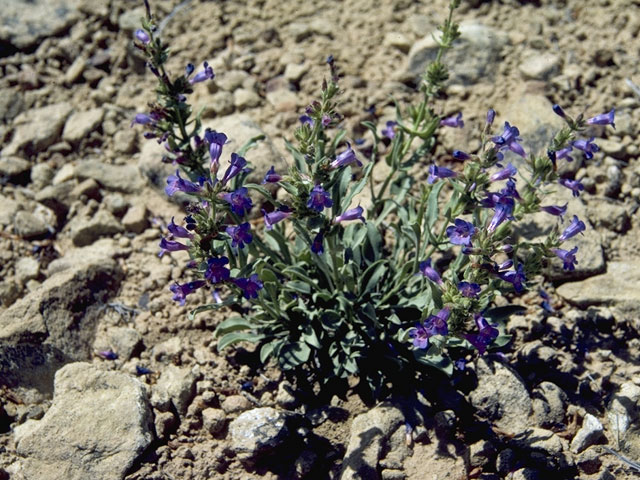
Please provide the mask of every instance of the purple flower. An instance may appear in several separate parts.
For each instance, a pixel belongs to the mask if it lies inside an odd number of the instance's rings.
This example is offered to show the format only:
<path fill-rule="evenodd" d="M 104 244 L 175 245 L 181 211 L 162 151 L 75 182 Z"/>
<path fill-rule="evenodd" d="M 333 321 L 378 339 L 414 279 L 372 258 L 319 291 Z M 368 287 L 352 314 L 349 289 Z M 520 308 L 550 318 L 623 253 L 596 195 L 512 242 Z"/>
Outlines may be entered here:
<path fill-rule="evenodd" d="M 438 273 L 431 265 L 431 259 L 426 259 L 428 260 L 420 262 L 419 267 L 420 273 L 426 277 L 430 280 L 439 285 L 442 285 L 443 281 Z"/>
<path fill-rule="evenodd" d="M 572 146 L 582 151 L 586 160 L 593 158 L 593 154 L 599 151 L 599 148 L 594 142 L 595 137 L 591 137 L 590 139 L 586 140 L 587 139 L 582 139 L 572 142 Z"/>
<path fill-rule="evenodd" d="M 263 283 L 259 279 L 258 274 L 253 274 L 248 278 L 240 278 L 236 279 L 234 283 L 243 291 L 243 294 L 246 299 L 257 298 L 258 296 L 258 291 L 263 288 Z"/>
<path fill-rule="evenodd" d="M 135 32 L 135 38 L 145 45 L 149 44 L 151 39 L 150 38 L 147 32 L 141 29 L 137 29 Z"/>
<path fill-rule="evenodd" d="M 566 212 L 568 204 L 563 205 L 565 206 L 553 205 L 547 206 L 543 206 L 542 205 L 541 210 L 545 212 L 555 216 L 559 216 L 561 220 Z"/>
<path fill-rule="evenodd" d="M 289 217 L 293 213 L 286 208 L 281 208 L 268 214 L 264 209 L 262 211 L 266 228 L 267 230 L 271 230 L 275 224 Z"/>
<path fill-rule="evenodd" d="M 521 292 L 524 288 L 523 283 L 527 280 L 524 271 L 524 264 L 519 264 L 516 270 L 511 270 L 504 272 L 500 272 L 498 275 L 501 279 L 507 282 L 512 283 L 516 292 Z"/>
<path fill-rule="evenodd" d="M 569 239 L 582 232 L 586 229 L 586 225 L 581 221 L 579 219 L 576 215 L 574 215 L 571 223 L 563 232 L 560 236 L 559 239 L 560 242 L 563 242 Z"/>
<path fill-rule="evenodd" d="M 464 297 L 473 298 L 477 298 L 481 290 L 480 285 L 476 283 L 472 283 L 464 281 L 458 282 L 458 289 Z"/>
<path fill-rule="evenodd" d="M 491 232 L 495 231 L 495 229 L 507 219 L 511 219 L 513 210 L 515 205 L 515 202 L 513 198 L 507 195 L 500 195 L 495 204 L 495 210 L 494 215 L 487 228 L 488 231 Z"/>
<path fill-rule="evenodd" d="M 162 238 L 159 244 L 161 250 L 158 256 L 162 256 L 166 252 L 171 252 L 183 250 L 188 251 L 189 247 L 179 242 L 166 239 L 167 238 Z"/>
<path fill-rule="evenodd" d="M 463 151 L 458 150 L 454 150 L 452 154 L 453 157 L 458 160 L 464 161 L 469 159 L 470 157 L 471 156 L 467 153 Z"/>
<path fill-rule="evenodd" d="M 570 162 L 574 160 L 573 159 L 569 154 L 573 149 L 571 145 L 568 146 L 555 152 L 555 159 L 558 160 L 565 158 Z"/>
<path fill-rule="evenodd" d="M 149 115 L 144 113 L 140 113 L 135 115 L 134 119 L 132 121 L 130 126 L 133 127 L 134 124 L 146 125 L 154 122 L 153 118 Z"/>
<path fill-rule="evenodd" d="M 106 360 L 115 360 L 119 357 L 116 353 L 111 350 L 107 350 L 98 352 L 99 356 Z"/>
<path fill-rule="evenodd" d="M 516 142 L 520 141 L 518 128 L 509 124 L 509 122 L 505 122 L 504 130 L 502 135 L 492 137 L 492 141 L 495 143 L 498 150 L 506 148 L 523 157 L 527 156 L 522 146 Z"/>
<path fill-rule="evenodd" d="M 188 77 L 195 71 L 195 67 L 192 63 L 188 63 L 185 67 L 185 76 Z"/>
<path fill-rule="evenodd" d="M 306 115 L 303 115 L 299 117 L 299 121 L 303 124 L 301 125 L 308 125 L 309 127 L 313 127 L 314 123 L 312 118 L 310 116 Z"/>
<path fill-rule="evenodd" d="M 576 180 L 564 179 L 559 179 L 559 183 L 565 187 L 570 189 L 571 191 L 572 189 L 572 194 L 574 197 L 578 197 L 580 195 L 580 191 L 584 191 L 584 186 L 582 185 L 580 181 Z"/>
<path fill-rule="evenodd" d="M 497 266 L 497 271 L 504 271 L 509 269 L 513 266 L 513 262 L 514 263 L 512 259 L 509 259 L 498 265 Z"/>
<path fill-rule="evenodd" d="M 250 211 L 253 205 L 251 200 L 248 194 L 248 190 L 246 187 L 242 187 L 231 193 L 222 194 L 222 198 L 230 204 L 231 211 L 237 215 L 243 216 Z"/>
<path fill-rule="evenodd" d="M 326 128 L 327 127 L 330 125 L 331 121 L 331 117 L 328 115 L 323 115 L 321 121 L 321 125 Z"/>
<path fill-rule="evenodd" d="M 486 120 L 486 124 L 488 125 L 492 125 L 494 121 L 496 114 L 495 110 L 491 108 L 490 108 L 487 113 Z"/>
<path fill-rule="evenodd" d="M 462 113 L 458 113 L 456 117 L 456 115 L 445 118 L 440 120 L 440 126 L 445 126 L 455 128 L 460 128 L 464 127 L 464 123 L 462 119 Z"/>
<path fill-rule="evenodd" d="M 187 229 L 174 223 L 174 217 L 172 217 L 171 221 L 167 228 L 174 237 L 191 239 L 194 236 Z"/>
<path fill-rule="evenodd" d="M 323 240 L 323 233 L 321 230 L 314 238 L 311 245 L 311 251 L 316 254 L 320 255 L 324 253 Z"/>
<path fill-rule="evenodd" d="M 439 167 L 435 165 L 430 165 L 429 170 L 428 168 L 429 173 L 427 181 L 428 184 L 433 184 L 437 179 L 442 178 L 454 177 L 458 174 L 456 172 L 450 169 L 443 167 Z"/>
<path fill-rule="evenodd" d="M 189 80 L 189 83 L 193 85 L 194 84 L 202 82 L 214 78 L 214 73 L 212 67 L 205 61 L 203 64 L 203 70 L 197 73 L 194 77 Z"/>
<path fill-rule="evenodd" d="M 559 116 L 563 118 L 567 117 L 563 109 L 558 104 L 554 104 L 552 108 L 554 112 L 555 113 Z"/>
<path fill-rule="evenodd" d="M 587 120 L 586 123 L 592 125 L 612 125 L 615 130 L 614 116 L 615 118 L 615 109 L 612 109 L 610 112 L 597 115 Z"/>
<path fill-rule="evenodd" d="M 279 182 L 282 178 L 283 177 L 275 172 L 275 167 L 271 166 L 270 170 L 266 173 L 264 178 L 262 182 L 261 181 L 262 184 L 271 183 L 275 183 Z"/>
<path fill-rule="evenodd" d="M 205 278 L 213 284 L 220 283 L 226 281 L 230 276 L 230 270 L 224 266 L 229 263 L 228 258 L 223 256 L 218 258 L 211 258 L 207 260 L 208 267 L 205 273 Z"/>
<path fill-rule="evenodd" d="M 563 261 L 563 269 L 571 271 L 575 270 L 575 264 L 578 263 L 575 256 L 578 250 L 578 247 L 574 247 L 572 250 L 568 251 L 563 249 L 558 248 L 554 249 L 550 249 Z"/>
<path fill-rule="evenodd" d="M 246 167 L 247 163 L 246 159 L 240 156 L 233 152 L 231 155 L 230 165 L 225 172 L 221 181 L 222 185 L 226 185 L 227 182 L 236 176 Z"/>
<path fill-rule="evenodd" d="M 508 179 L 510 179 L 517 174 L 517 168 L 510 162 L 506 167 L 500 170 L 492 175 L 489 180 L 492 182 Z"/>
<path fill-rule="evenodd" d="M 232 243 L 232 247 L 244 248 L 245 244 L 251 243 L 253 237 L 250 231 L 250 224 L 246 222 L 237 226 L 230 226 L 226 228 L 226 233 L 231 237 Z"/>
<path fill-rule="evenodd" d="M 190 282 L 181 285 L 177 283 L 177 282 L 169 287 L 172 293 L 174 294 L 172 298 L 173 300 L 178 302 L 182 307 L 185 303 L 186 296 L 192 293 L 206 284 L 205 280 L 198 280 Z"/>
<path fill-rule="evenodd" d="M 317 212 L 322 212 L 324 208 L 332 207 L 333 203 L 328 193 L 324 189 L 321 185 L 317 185 L 310 191 L 309 198 L 306 207 Z"/>
<path fill-rule="evenodd" d="M 330 168 L 333 169 L 339 168 L 350 164 L 356 162 L 358 166 L 362 166 L 362 164 L 357 158 L 354 151 L 348 143 L 348 149 L 338 155 L 335 160 L 330 163 Z"/>
<path fill-rule="evenodd" d="M 385 137 L 389 139 L 393 139 L 396 136 L 395 127 L 398 123 L 394 121 L 388 121 L 386 122 L 386 126 L 383 130 L 382 128 L 381 134 Z"/>
<path fill-rule="evenodd" d="M 219 159 L 221 155 L 223 145 L 227 142 L 227 137 L 224 133 L 218 132 L 214 130 L 207 129 L 204 136 L 204 140 L 209 144 L 209 150 L 212 167 L 213 167 L 215 163 L 215 169 L 211 168 L 217 172 L 218 168 L 217 167 L 219 163 Z"/>
<path fill-rule="evenodd" d="M 170 175 L 167 179 L 167 186 L 165 187 L 165 191 L 168 196 L 172 196 L 176 191 L 181 191 L 185 193 L 196 193 L 200 191 L 201 187 L 197 184 L 187 180 L 181 178 L 179 170 L 176 170 L 176 175 Z"/>
<path fill-rule="evenodd" d="M 364 211 L 363 207 L 358 206 L 358 207 L 346 211 L 341 215 L 337 216 L 333 221 L 334 225 L 343 221 L 360 220 L 364 223 L 367 223 L 362 215 Z"/>
<path fill-rule="evenodd" d="M 485 318 L 480 314 L 475 314 L 474 317 L 478 332 L 477 334 L 465 334 L 464 337 L 478 350 L 481 355 L 485 353 L 488 346 L 490 344 L 496 339 L 499 333 L 495 327 L 489 324 Z"/>
<path fill-rule="evenodd" d="M 475 234 L 476 229 L 472 224 L 461 219 L 455 219 L 454 222 L 455 226 L 451 226 L 447 227 L 446 232 L 447 236 L 449 237 L 449 241 L 453 244 L 458 245 L 471 246 L 471 237 Z"/>
<path fill-rule="evenodd" d="M 413 340 L 413 344 L 416 348 L 425 349 L 428 347 L 429 342 L 429 338 L 435 335 L 448 335 L 448 328 L 447 321 L 450 312 L 448 308 L 444 308 L 435 315 L 431 315 L 426 320 L 409 331 L 409 335 Z"/>

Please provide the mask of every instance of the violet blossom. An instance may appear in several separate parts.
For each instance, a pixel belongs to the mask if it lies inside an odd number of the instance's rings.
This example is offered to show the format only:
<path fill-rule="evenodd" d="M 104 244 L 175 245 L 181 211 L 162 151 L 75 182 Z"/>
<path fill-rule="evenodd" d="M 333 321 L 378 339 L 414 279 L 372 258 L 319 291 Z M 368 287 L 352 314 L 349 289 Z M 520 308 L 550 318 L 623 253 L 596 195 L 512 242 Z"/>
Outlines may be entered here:
<path fill-rule="evenodd" d="M 174 294 L 172 298 L 175 301 L 179 302 L 179 305 L 182 306 L 185 304 L 186 296 L 192 293 L 206 284 L 205 280 L 198 280 L 182 284 L 174 283 L 169 287 L 172 293 Z"/>
<path fill-rule="evenodd" d="M 551 249 L 551 251 L 555 253 L 563 262 L 563 269 L 570 271 L 576 270 L 574 265 L 578 263 L 575 256 L 578 250 L 577 246 L 569 251 L 559 248 Z"/>
<path fill-rule="evenodd" d="M 462 119 L 462 114 L 461 112 L 456 115 L 451 116 L 440 120 L 440 126 L 445 126 L 453 128 L 464 128 L 464 122 Z"/>

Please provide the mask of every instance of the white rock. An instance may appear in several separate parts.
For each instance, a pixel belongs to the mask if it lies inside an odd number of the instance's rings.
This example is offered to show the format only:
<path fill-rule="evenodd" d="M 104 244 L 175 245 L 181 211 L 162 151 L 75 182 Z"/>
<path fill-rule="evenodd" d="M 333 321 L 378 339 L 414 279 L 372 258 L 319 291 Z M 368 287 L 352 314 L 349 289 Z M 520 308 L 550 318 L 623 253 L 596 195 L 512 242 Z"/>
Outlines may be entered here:
<path fill-rule="evenodd" d="M 71 115 L 67 120 L 63 131 L 62 138 L 72 144 L 76 144 L 86 137 L 101 124 L 104 114 L 104 110 L 101 108 L 96 108 L 82 112 L 77 112 Z"/>

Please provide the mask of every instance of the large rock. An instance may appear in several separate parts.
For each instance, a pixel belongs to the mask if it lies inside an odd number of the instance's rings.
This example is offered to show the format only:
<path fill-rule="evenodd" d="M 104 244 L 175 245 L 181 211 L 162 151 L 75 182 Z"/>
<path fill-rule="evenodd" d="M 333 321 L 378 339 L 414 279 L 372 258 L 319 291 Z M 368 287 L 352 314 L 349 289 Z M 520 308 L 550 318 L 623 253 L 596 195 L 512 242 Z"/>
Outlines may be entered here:
<path fill-rule="evenodd" d="M 151 425 L 152 417 L 143 385 L 136 379 L 125 374 L 113 371 L 104 371 L 88 363 L 72 363 L 60 369 L 55 376 L 55 392 L 52 405 L 41 420 L 31 420 L 16 429 L 17 451 L 21 458 L 22 472 L 26 480 L 46 479 L 51 480 L 113 480 L 122 479 L 135 460 L 146 449 L 153 439 Z"/>
<path fill-rule="evenodd" d="M 378 479 L 378 461 L 381 456 L 385 444 L 391 435 L 404 421 L 404 415 L 397 407 L 387 404 L 382 404 L 363 414 L 357 416 L 352 423 L 349 443 L 343 461 L 341 480 L 372 479 Z"/>
<path fill-rule="evenodd" d="M 120 191 L 128 193 L 137 193 L 141 191 L 144 185 L 144 181 L 136 167 L 132 165 L 114 165 L 108 164 L 96 159 L 92 159 L 77 163 L 74 170 L 76 177 L 81 180 L 88 179 L 92 179 L 105 188 L 109 190 Z"/>
<path fill-rule="evenodd" d="M 122 232 L 123 228 L 119 221 L 107 209 L 100 209 L 93 215 L 89 217 L 85 216 L 76 216 L 69 222 L 68 227 L 74 245 L 79 246 L 85 246 L 90 244 L 102 236 L 107 236 Z"/>
<path fill-rule="evenodd" d="M 14 133 L 11 141 L 2 151 L 2 155 L 14 155 L 20 152 L 23 152 L 28 155 L 32 155 L 44 150 L 57 141 L 67 118 L 73 109 L 69 103 L 58 103 L 51 105 L 26 111 L 14 119 Z M 24 8 L 33 9 L 33 6 Z"/>
<path fill-rule="evenodd" d="M 557 288 L 557 293 L 572 304 L 584 308 L 594 305 L 603 305 L 614 306 L 636 318 L 640 317 L 640 292 L 637 287 L 640 283 L 640 261 L 631 258 L 624 261 L 608 262 L 606 273 L 582 281 L 566 283 Z"/>
<path fill-rule="evenodd" d="M 80 258 L 73 267 L 50 277 L 35 290 L 24 297 L 0 314 L 0 380 L 3 384 L 12 385 L 30 386 L 39 390 L 50 388 L 51 370 L 46 358 L 55 358 L 57 362 L 90 359 L 94 333 L 100 314 L 100 305 L 117 289 L 122 277 L 122 270 L 114 260 L 103 257 L 96 261 Z M 31 377 L 37 380 L 33 385 L 28 384 Z M 35 369 L 39 364 L 44 370 Z"/>
<path fill-rule="evenodd" d="M 471 85 L 482 81 L 491 82 L 497 69 L 497 64 L 501 61 L 503 48 L 508 42 L 508 36 L 503 32 L 495 30 L 487 26 L 477 23 L 463 22 L 460 26 L 460 38 L 454 43 L 454 47 L 446 53 L 446 63 L 450 69 L 450 80 L 452 84 Z M 417 78 L 424 73 L 429 63 L 435 60 L 439 46 L 433 36 L 440 37 L 441 31 L 433 31 L 412 46 L 408 58 L 408 72 Z"/>
<path fill-rule="evenodd" d="M 18 49 L 24 49 L 34 46 L 43 38 L 57 35 L 70 27 L 79 17 L 78 7 L 80 0 L 1 0 L 0 5 L 2 9 L 2 14 L 0 22 L 0 42 L 6 42 Z"/>
<path fill-rule="evenodd" d="M 478 380 L 478 386 L 470 395 L 471 402 L 480 415 L 493 422 L 497 428 L 508 434 L 515 435 L 521 433 L 527 426 L 532 407 L 532 402 L 528 392 L 521 378 L 509 367 L 498 362 L 481 356 L 477 361 L 476 369 Z"/>
<path fill-rule="evenodd" d="M 101 108 L 94 108 L 87 111 L 77 112 L 71 115 L 66 122 L 62 135 L 62 139 L 73 144 L 77 144 L 100 125 L 104 116 L 104 110 Z"/>
<path fill-rule="evenodd" d="M 163 370 L 157 383 L 154 387 L 154 393 L 152 399 L 153 404 L 161 407 L 161 410 L 168 410 L 169 402 L 173 405 L 177 412 L 182 416 L 186 414 L 188 407 L 196 392 L 196 383 L 197 377 L 189 368 L 180 368 L 173 365 L 169 365 Z"/>
<path fill-rule="evenodd" d="M 241 461 L 247 462 L 255 460 L 257 456 L 270 452 L 283 444 L 289 435 L 287 421 L 290 414 L 270 407 L 252 409 L 243 413 L 230 423 L 229 430 L 231 437 L 231 445 Z"/>
<path fill-rule="evenodd" d="M 205 126 L 226 134 L 229 142 L 224 146 L 221 161 L 219 177 L 221 176 L 228 166 L 231 153 L 237 151 L 253 138 L 265 134 L 258 125 L 248 116 L 244 114 L 236 114 L 219 118 Z M 253 170 L 248 177 L 248 182 L 260 183 L 268 170 L 273 164 L 278 172 L 284 172 L 286 165 L 283 159 L 270 139 L 267 137 L 257 143 L 255 147 L 246 152 L 245 158 L 251 163 Z"/>

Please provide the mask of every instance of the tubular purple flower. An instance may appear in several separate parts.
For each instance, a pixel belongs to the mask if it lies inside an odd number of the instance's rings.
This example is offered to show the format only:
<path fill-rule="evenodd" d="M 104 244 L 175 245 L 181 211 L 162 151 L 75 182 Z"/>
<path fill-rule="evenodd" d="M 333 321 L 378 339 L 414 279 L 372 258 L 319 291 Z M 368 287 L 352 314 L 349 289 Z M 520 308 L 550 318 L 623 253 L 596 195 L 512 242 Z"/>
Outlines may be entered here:
<path fill-rule="evenodd" d="M 425 327 L 430 334 L 430 336 L 437 335 L 443 335 L 443 336 L 448 334 L 448 326 L 447 321 L 450 314 L 450 309 L 445 307 L 439 311 L 436 315 L 430 315 L 424 323 Z"/>
<path fill-rule="evenodd" d="M 311 245 L 311 251 L 316 254 L 320 255 L 325 252 L 324 251 L 323 242 L 324 235 L 323 237 L 323 233 L 321 230 L 314 238 Z"/>
<path fill-rule="evenodd" d="M 174 237 L 191 239 L 194 236 L 187 229 L 174 223 L 174 217 L 172 217 L 171 221 L 167 228 Z"/>
<path fill-rule="evenodd" d="M 525 151 L 521 145 L 516 142 L 520 141 L 518 128 L 509 124 L 509 122 L 505 122 L 504 130 L 502 134 L 503 135 L 491 137 L 498 150 L 506 148 L 523 157 L 527 157 Z"/>
<path fill-rule="evenodd" d="M 98 354 L 101 357 L 106 360 L 116 360 L 118 357 L 117 353 L 116 353 L 111 350 L 107 350 L 103 351 L 99 351 Z"/>
<path fill-rule="evenodd" d="M 172 293 L 174 294 L 172 298 L 175 301 L 179 302 L 179 305 L 182 306 L 185 304 L 186 296 L 192 293 L 206 284 L 205 280 L 198 280 L 182 284 L 175 283 L 169 287 Z"/>
<path fill-rule="evenodd" d="M 486 120 L 486 124 L 488 125 L 492 125 L 495 119 L 496 113 L 494 109 L 490 108 L 487 113 Z"/>
<path fill-rule="evenodd" d="M 465 334 L 464 336 L 478 351 L 482 356 L 486 351 L 487 347 L 498 337 L 499 331 L 494 326 L 490 325 L 484 317 L 480 314 L 475 314 L 474 317 L 478 332 L 477 334 Z"/>
<path fill-rule="evenodd" d="M 221 155 L 223 146 L 227 142 L 227 137 L 224 133 L 218 132 L 214 130 L 207 129 L 204 136 L 204 140 L 209 144 L 209 149 L 211 165 L 211 170 L 214 174 L 217 173 L 219 164 L 219 159 Z"/>
<path fill-rule="evenodd" d="M 611 125 L 615 130 L 615 122 L 614 124 L 615 116 L 615 109 L 612 109 L 610 112 L 597 115 L 587 120 L 586 123 L 592 125 Z"/>
<path fill-rule="evenodd" d="M 188 77 L 195 71 L 195 67 L 192 63 L 188 63 L 185 67 L 185 76 Z"/>
<path fill-rule="evenodd" d="M 285 219 L 289 217 L 293 212 L 288 210 L 280 209 L 274 211 L 268 214 L 264 209 L 262 211 L 266 228 L 267 230 L 271 230 L 274 225 Z"/>
<path fill-rule="evenodd" d="M 233 192 L 227 193 L 222 195 L 222 198 L 230 204 L 231 211 L 236 214 L 242 217 L 243 216 L 250 211 L 253 205 L 251 200 L 248 194 L 248 190 L 246 187 L 242 187 Z"/>
<path fill-rule="evenodd" d="M 431 335 L 429 333 L 423 324 L 419 324 L 415 327 L 409 330 L 409 337 L 413 339 L 413 345 L 417 348 L 422 349 L 426 349 L 429 344 L 429 339 Z"/>
<path fill-rule="evenodd" d="M 477 298 L 481 290 L 480 285 L 476 283 L 472 283 L 464 281 L 458 282 L 458 289 L 463 296 L 469 298 Z"/>
<path fill-rule="evenodd" d="M 333 204 L 329 194 L 327 193 L 321 185 L 317 185 L 311 190 L 306 206 L 311 210 L 313 210 L 319 213 L 323 211 L 324 208 L 330 208 Z"/>
<path fill-rule="evenodd" d="M 467 153 L 463 151 L 458 150 L 454 150 L 452 154 L 453 157 L 458 160 L 464 161 L 469 159 L 470 157 L 471 156 Z"/>
<path fill-rule="evenodd" d="M 556 160 L 560 160 L 566 158 L 569 162 L 573 161 L 573 158 L 569 155 L 573 149 L 571 145 L 568 146 L 555 152 L 555 158 Z"/>
<path fill-rule="evenodd" d="M 299 121 L 303 124 L 301 125 L 308 125 L 309 127 L 313 127 L 314 123 L 313 119 L 309 116 L 307 115 L 303 115 L 299 117 Z"/>
<path fill-rule="evenodd" d="M 263 283 L 259 279 L 258 274 L 253 274 L 248 278 L 242 278 L 236 279 L 234 283 L 243 291 L 243 295 L 247 300 L 253 298 L 257 298 L 259 290 L 263 289 Z"/>
<path fill-rule="evenodd" d="M 189 80 L 189 83 L 193 85 L 194 84 L 202 82 L 214 78 L 214 73 L 212 67 L 205 61 L 203 64 L 203 70 L 197 73 L 194 77 Z"/>
<path fill-rule="evenodd" d="M 358 207 L 346 211 L 341 215 L 337 216 L 333 221 L 334 225 L 335 224 L 345 221 L 360 220 L 364 223 L 367 223 L 362 215 L 364 211 L 363 207 L 358 206 Z"/>
<path fill-rule="evenodd" d="M 599 151 L 599 148 L 594 142 L 595 137 L 591 137 L 590 139 L 582 139 L 572 142 L 572 146 L 582 151 L 584 156 L 587 160 L 593 158 L 593 154 Z"/>
<path fill-rule="evenodd" d="M 580 192 L 584 190 L 584 186 L 580 181 L 561 178 L 559 181 L 560 184 L 569 189 L 572 190 L 572 195 L 579 198 Z"/>
<path fill-rule="evenodd" d="M 497 266 L 497 271 L 504 271 L 509 269 L 513 266 L 513 262 L 514 263 L 512 259 L 509 259 L 498 265 Z"/>
<path fill-rule="evenodd" d="M 386 122 L 386 126 L 385 128 L 381 130 L 381 134 L 385 137 L 392 140 L 395 137 L 396 133 L 395 128 L 397 124 L 397 122 L 393 121 L 388 121 Z"/>
<path fill-rule="evenodd" d="M 163 253 L 183 250 L 188 251 L 189 247 L 179 242 L 170 240 L 166 238 L 162 238 L 159 244 L 161 250 L 158 256 L 160 257 L 165 254 Z"/>
<path fill-rule="evenodd" d="M 586 229 L 586 225 L 575 215 L 574 215 L 570 225 L 566 228 L 560 236 L 559 239 L 560 242 L 563 242 L 569 239 L 582 232 Z"/>
<path fill-rule="evenodd" d="M 464 126 L 464 122 L 462 119 L 462 113 L 458 113 L 457 115 L 451 116 L 440 120 L 440 126 L 445 126 L 453 128 L 463 128 Z"/>
<path fill-rule="evenodd" d="M 519 293 L 524 289 L 523 283 L 527 280 L 524 271 L 524 264 L 519 264 L 516 270 L 511 270 L 504 272 L 500 272 L 498 275 L 501 279 L 512 284 L 516 292 Z"/>
<path fill-rule="evenodd" d="M 142 29 L 137 29 L 135 32 L 135 38 L 143 44 L 145 45 L 149 44 L 151 40 L 150 37 L 146 31 Z"/>
<path fill-rule="evenodd" d="M 558 104 L 554 104 L 552 108 L 554 112 L 555 113 L 559 116 L 563 118 L 567 117 L 566 116 L 566 114 L 562 108 Z"/>
<path fill-rule="evenodd" d="M 561 220 L 562 219 L 567 209 L 568 204 L 567 202 L 564 206 L 554 205 L 547 206 L 543 206 L 542 205 L 541 210 L 545 212 L 555 216 L 559 216 Z"/>
<path fill-rule="evenodd" d="M 506 167 L 500 170 L 492 175 L 489 180 L 492 182 L 508 179 L 514 177 L 517 173 L 517 168 L 510 162 Z"/>
<path fill-rule="evenodd" d="M 327 115 L 323 115 L 321 119 L 321 125 L 325 128 L 326 128 L 330 125 L 331 121 L 331 117 Z"/>
<path fill-rule="evenodd" d="M 170 175 L 167 179 L 167 186 L 165 187 L 165 191 L 168 196 L 172 196 L 175 192 L 180 191 L 187 193 L 195 193 L 200 192 L 201 188 L 198 184 L 192 182 L 181 178 L 179 170 L 176 170 L 176 175 Z"/>
<path fill-rule="evenodd" d="M 240 156 L 233 152 L 231 155 L 230 165 L 225 172 L 221 181 L 222 185 L 226 185 L 227 182 L 236 176 L 246 167 L 247 163 L 246 159 Z"/>
<path fill-rule="evenodd" d="M 356 162 L 358 166 L 362 166 L 362 164 L 357 158 L 354 151 L 349 143 L 347 143 L 348 149 L 338 155 L 335 160 L 330 163 L 330 168 L 333 169 L 339 168 Z"/>
<path fill-rule="evenodd" d="M 555 253 L 563 262 L 563 268 L 566 270 L 571 271 L 575 270 L 575 264 L 578 263 L 575 256 L 578 250 L 577 246 L 572 249 L 573 250 L 568 251 L 560 248 L 551 249 L 551 251 Z"/>
<path fill-rule="evenodd" d="M 429 174 L 427 180 L 427 184 L 433 184 L 437 179 L 453 177 L 457 176 L 456 172 L 450 169 L 443 167 L 439 167 L 435 165 L 430 165 L 428 170 Z"/>
<path fill-rule="evenodd" d="M 488 231 L 491 232 L 495 231 L 495 229 L 507 219 L 511 219 L 511 217 L 515 203 L 514 199 L 508 196 L 502 195 L 496 203 L 494 215 L 487 228 Z"/>
<path fill-rule="evenodd" d="M 271 183 L 275 183 L 279 182 L 282 178 L 283 177 L 275 172 L 275 167 L 272 165 L 269 171 L 266 173 L 264 178 L 261 184 Z"/>
<path fill-rule="evenodd" d="M 225 229 L 226 233 L 231 237 L 232 243 L 232 247 L 237 248 L 244 248 L 245 244 L 251 243 L 253 237 L 250 231 L 250 224 L 246 222 L 237 226 L 230 226 Z"/>
<path fill-rule="evenodd" d="M 139 113 L 138 115 L 137 113 L 131 123 L 130 127 L 132 127 L 136 124 L 145 125 L 152 123 L 154 123 L 154 121 L 150 115 L 143 113 Z"/>
<path fill-rule="evenodd" d="M 205 277 L 210 283 L 215 284 L 220 283 L 226 281 L 230 276 L 230 270 L 224 266 L 229 263 L 228 258 L 223 256 L 218 258 L 211 258 L 207 260 L 208 268 L 205 273 Z"/>
<path fill-rule="evenodd" d="M 440 276 L 436 270 L 431 266 L 431 259 L 426 259 L 428 260 L 420 262 L 419 266 L 419 270 L 422 275 L 426 277 L 430 280 L 439 285 L 444 284 Z"/>
<path fill-rule="evenodd" d="M 471 237 L 475 234 L 476 230 L 472 223 L 459 219 L 455 219 L 454 222 L 455 226 L 448 226 L 446 229 L 446 234 L 449 238 L 450 242 L 455 245 L 471 246 Z"/>

